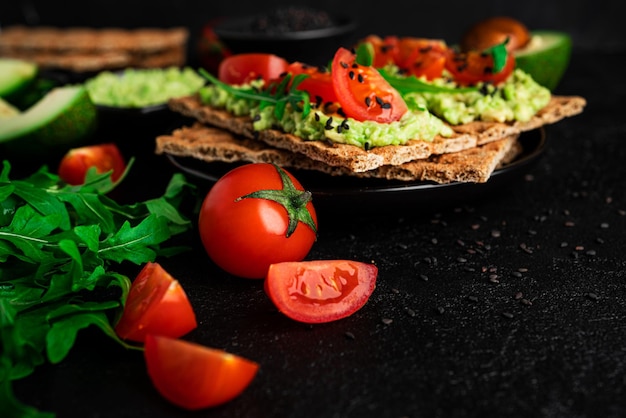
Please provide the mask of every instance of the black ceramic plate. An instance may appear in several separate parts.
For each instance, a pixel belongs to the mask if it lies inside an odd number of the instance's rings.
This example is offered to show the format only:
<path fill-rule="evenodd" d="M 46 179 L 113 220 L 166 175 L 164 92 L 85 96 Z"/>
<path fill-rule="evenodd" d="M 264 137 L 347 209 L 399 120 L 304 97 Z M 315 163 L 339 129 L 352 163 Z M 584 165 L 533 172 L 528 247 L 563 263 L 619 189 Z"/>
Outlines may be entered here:
<path fill-rule="evenodd" d="M 456 182 L 445 184 L 420 181 L 411 182 L 356 178 L 348 176 L 332 176 L 314 171 L 289 169 L 307 189 L 312 192 L 316 207 L 337 213 L 353 212 L 355 207 L 360 212 L 397 212 L 405 209 L 412 210 L 468 201 L 483 195 L 488 192 L 492 192 L 516 179 L 521 179 L 539 159 L 545 151 L 546 139 L 545 131 L 543 128 L 521 134 L 519 140 L 523 148 L 522 153 L 511 163 L 494 171 L 486 183 L 470 183 Z M 189 157 L 177 157 L 167 154 L 169 161 L 182 172 L 192 177 L 213 183 L 237 164 L 209 163 Z"/>

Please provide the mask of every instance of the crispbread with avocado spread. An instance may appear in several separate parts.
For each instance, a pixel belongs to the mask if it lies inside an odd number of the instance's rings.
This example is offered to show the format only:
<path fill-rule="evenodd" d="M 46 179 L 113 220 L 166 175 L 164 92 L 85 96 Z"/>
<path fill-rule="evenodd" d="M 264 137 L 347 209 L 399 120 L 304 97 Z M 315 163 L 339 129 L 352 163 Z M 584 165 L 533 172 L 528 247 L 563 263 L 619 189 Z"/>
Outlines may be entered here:
<path fill-rule="evenodd" d="M 244 162 L 257 162 L 273 163 L 285 167 L 323 172 L 332 175 L 349 175 L 358 177 L 379 178 L 407 181 L 432 181 L 438 183 L 449 183 L 454 181 L 483 183 L 487 181 L 495 168 L 512 160 L 522 150 L 517 140 L 518 135 L 512 135 L 475 147 L 458 152 L 436 155 L 398 165 L 387 165 L 364 172 L 355 172 L 343 167 L 330 165 L 309 158 L 305 155 L 269 146 L 258 140 L 235 135 L 223 129 L 207 126 L 197 122 L 191 126 L 178 128 L 169 135 L 162 135 L 156 138 L 156 153 L 184 157 L 189 157 L 208 162 L 218 161 L 231 163 Z"/>
<path fill-rule="evenodd" d="M 575 96 L 552 96 L 549 103 L 528 121 L 500 122 L 486 122 L 478 121 L 452 126 L 454 132 L 450 137 L 436 136 L 433 141 L 411 140 L 404 145 L 386 145 L 366 150 L 357 146 L 326 141 L 304 140 L 294 135 L 285 133 L 275 129 L 254 130 L 251 117 L 245 116 L 234 116 L 224 110 L 211 107 L 203 104 L 197 95 L 170 99 L 169 105 L 172 110 L 196 119 L 205 124 L 225 129 L 235 134 L 261 141 L 273 147 L 283 149 L 304 155 L 309 158 L 334 167 L 340 167 L 353 172 L 365 172 L 383 166 L 399 165 L 411 161 L 429 158 L 430 156 L 462 151 L 500 139 L 551 124 L 580 113 L 586 104 L 585 98 Z"/>

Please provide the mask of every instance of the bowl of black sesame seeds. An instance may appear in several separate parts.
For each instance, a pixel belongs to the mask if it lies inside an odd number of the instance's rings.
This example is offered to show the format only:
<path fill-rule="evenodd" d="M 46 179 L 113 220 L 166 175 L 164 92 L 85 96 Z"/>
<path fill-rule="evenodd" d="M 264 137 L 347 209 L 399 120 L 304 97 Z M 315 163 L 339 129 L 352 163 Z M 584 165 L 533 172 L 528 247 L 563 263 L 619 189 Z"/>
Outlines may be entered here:
<path fill-rule="evenodd" d="M 306 7 L 290 6 L 275 9 L 260 14 L 222 18 L 213 27 L 214 32 L 217 36 L 232 53 L 244 53 L 257 52 L 272 53 L 291 61 L 298 61 L 313 65 L 327 65 L 332 58 L 337 47 L 353 45 L 354 41 L 353 37 L 357 24 L 355 20 L 349 17 L 335 16 L 326 12 Z"/>

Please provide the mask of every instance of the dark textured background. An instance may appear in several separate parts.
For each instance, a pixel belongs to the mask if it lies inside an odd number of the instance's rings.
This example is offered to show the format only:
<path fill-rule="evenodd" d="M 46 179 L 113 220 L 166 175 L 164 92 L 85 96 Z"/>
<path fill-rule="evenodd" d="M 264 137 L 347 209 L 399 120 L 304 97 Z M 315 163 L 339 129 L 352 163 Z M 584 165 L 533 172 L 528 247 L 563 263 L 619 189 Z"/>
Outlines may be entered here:
<path fill-rule="evenodd" d="M 7 25 L 16 23 L 61 26 L 115 26 L 124 27 L 185 25 L 190 28 L 193 37 L 197 36 L 202 25 L 211 20 L 221 17 L 257 13 L 287 4 L 308 6 L 342 15 L 354 16 L 360 25 L 356 34 L 365 35 L 371 33 L 438 37 L 452 43 L 457 41 L 469 24 L 491 15 L 508 15 L 524 21 L 530 29 L 552 29 L 565 31 L 571 34 L 576 48 L 613 50 L 623 49 L 626 43 L 626 26 L 623 21 L 623 15 L 618 12 L 619 2 L 611 0 L 571 0 L 566 2 L 559 0 L 532 0 L 520 1 L 484 0 L 471 1 L 467 0 L 382 2 L 372 8 L 373 3 L 353 0 L 326 0 L 291 2 L 270 0 L 264 1 L 192 1 L 188 0 L 170 1 L 148 1 L 98 0 L 86 1 L 6 0 L 0 3 L 0 25 Z"/>
<path fill-rule="evenodd" d="M 16 383 L 16 393 L 23 400 L 45 410 L 58 412 L 58 418 L 185 417 L 341 418 L 464 417 L 626 417 L 626 145 L 626 124 L 623 114 L 626 85 L 615 72 L 623 62 L 624 23 L 605 2 L 577 1 L 563 2 L 447 2 L 371 9 L 364 2 L 315 2 L 340 12 L 360 10 L 361 31 L 456 37 L 467 22 L 492 14 L 509 14 L 525 20 L 531 26 L 571 31 L 577 50 L 558 93 L 582 95 L 589 103 L 583 114 L 547 127 L 547 149 L 536 165 L 504 187 L 475 199 L 464 198 L 452 204 L 423 203 L 423 211 L 401 213 L 396 209 L 365 217 L 356 207 L 353 214 L 337 216 L 327 208 L 320 210 L 320 235 L 309 257 L 374 260 L 380 268 L 378 287 L 365 307 L 349 318 L 329 324 L 305 326 L 286 319 L 275 311 L 258 283 L 230 277 L 211 264 L 193 235 L 194 252 L 160 262 L 184 284 L 199 318 L 199 327 L 186 338 L 251 358 L 262 365 L 259 374 L 243 395 L 227 405 L 193 414 L 180 411 L 159 397 L 150 385 L 140 353 L 123 350 L 93 329 L 83 332 L 69 357 L 59 365 L 41 367 L 34 375 Z M 134 26 L 188 23 L 194 27 L 213 17 L 262 6 L 260 2 L 243 7 L 242 3 L 154 2 L 134 8 L 122 2 L 86 2 L 62 12 L 60 6 L 41 1 L 37 3 L 41 23 L 64 25 L 91 24 Z M 161 190 L 174 170 L 166 161 L 147 152 L 154 136 L 145 131 L 141 134 L 119 132 L 116 141 L 145 141 L 146 147 L 124 189 L 132 200 L 148 197 Z M 16 21 L 16 3 L 2 2 L 0 22 Z"/>

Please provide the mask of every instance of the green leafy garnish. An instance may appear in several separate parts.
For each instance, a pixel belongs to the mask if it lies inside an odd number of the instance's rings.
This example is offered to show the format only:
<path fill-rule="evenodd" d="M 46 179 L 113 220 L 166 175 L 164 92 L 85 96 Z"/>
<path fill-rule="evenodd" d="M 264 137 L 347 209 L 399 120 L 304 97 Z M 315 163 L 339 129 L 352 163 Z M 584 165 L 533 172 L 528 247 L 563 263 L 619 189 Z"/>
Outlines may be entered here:
<path fill-rule="evenodd" d="M 422 80 L 413 75 L 409 76 L 401 76 L 395 75 L 388 71 L 382 68 L 378 70 L 383 77 L 389 84 L 403 95 L 409 93 L 461 93 L 477 91 L 478 87 L 451 87 L 435 85 Z"/>
<path fill-rule="evenodd" d="M 270 105 L 274 105 L 274 113 L 279 121 L 283 117 L 286 105 L 290 104 L 293 109 L 302 112 L 304 118 L 310 113 L 310 98 L 307 92 L 303 91 L 297 90 L 298 85 L 310 75 L 304 74 L 299 74 L 295 76 L 288 74 L 280 81 L 270 83 L 264 89 L 244 88 L 237 88 L 221 81 L 205 70 L 200 68 L 199 73 L 212 83 L 227 91 L 236 97 L 253 101 L 258 102 L 261 110 Z"/>
<path fill-rule="evenodd" d="M 12 381 L 29 376 L 37 367 L 47 362 L 57 364 L 67 356 L 80 330 L 94 325 L 122 346 L 138 349 L 117 338 L 113 327 L 121 313 L 131 282 L 127 276 L 113 271 L 112 266 L 124 263 L 143 264 L 161 256 L 177 254 L 187 248 L 163 245 L 170 237 L 188 230 L 192 224 L 178 211 L 187 184 L 182 174 L 173 175 L 163 197 L 129 205 L 120 205 L 103 194 L 115 187 L 108 173 L 89 172 L 85 185 L 68 186 L 44 167 L 23 180 L 10 180 L 10 163 L 4 160 L 0 176 L 0 199 L 3 203 L 0 219 L 0 405 L 10 417 L 54 417 L 53 413 L 41 412 L 17 400 L 12 390 Z"/>
<path fill-rule="evenodd" d="M 373 45 L 369 42 L 362 42 L 357 45 L 355 51 L 355 55 L 356 55 L 355 59 L 358 64 L 366 66 L 371 66 L 373 63 L 375 51 Z"/>
<path fill-rule="evenodd" d="M 508 36 L 503 43 L 498 44 L 486 49 L 485 52 L 491 55 L 493 59 L 494 64 L 493 73 L 499 73 L 505 67 L 507 59 L 508 53 L 506 46 L 509 40 Z"/>

